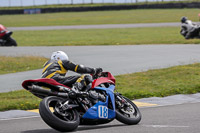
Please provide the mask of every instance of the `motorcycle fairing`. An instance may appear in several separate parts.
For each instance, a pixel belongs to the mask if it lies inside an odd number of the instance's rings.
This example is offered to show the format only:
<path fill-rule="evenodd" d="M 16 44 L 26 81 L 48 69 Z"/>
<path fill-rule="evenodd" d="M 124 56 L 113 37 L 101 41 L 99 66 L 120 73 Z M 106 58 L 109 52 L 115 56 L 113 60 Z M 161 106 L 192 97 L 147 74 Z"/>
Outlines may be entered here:
<path fill-rule="evenodd" d="M 108 75 L 105 77 L 101 77 L 97 79 L 95 79 L 92 83 L 92 87 L 90 88 L 94 88 L 103 83 L 108 83 L 115 84 L 115 79 L 113 75 L 112 77 L 112 74 L 108 72 L 104 72 L 104 74 Z"/>
<path fill-rule="evenodd" d="M 85 119 L 110 119 L 115 118 L 116 113 L 115 112 L 115 103 L 114 90 L 115 86 L 111 84 L 109 88 L 98 87 L 94 88 L 94 89 L 106 91 L 107 95 L 106 98 L 106 102 L 104 102 L 100 101 L 95 104 L 95 105 L 88 109 L 86 113 L 84 114 L 82 118 Z M 109 107 L 109 104 L 112 104 L 112 108 Z"/>
<path fill-rule="evenodd" d="M 9 36 L 13 33 L 12 32 L 7 30 L 5 26 L 4 28 L 4 26 L 0 24 L 0 39 L 4 38 L 5 36 Z"/>

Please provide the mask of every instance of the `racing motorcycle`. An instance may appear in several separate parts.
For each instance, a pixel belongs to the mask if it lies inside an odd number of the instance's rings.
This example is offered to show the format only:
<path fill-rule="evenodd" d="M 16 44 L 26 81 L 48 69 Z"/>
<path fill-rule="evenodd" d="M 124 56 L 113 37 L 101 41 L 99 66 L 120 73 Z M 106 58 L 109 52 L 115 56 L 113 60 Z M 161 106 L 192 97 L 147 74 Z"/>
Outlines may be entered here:
<path fill-rule="evenodd" d="M 113 75 L 109 72 L 103 72 L 99 75 L 94 75 L 92 83 L 91 88 L 86 91 L 80 91 L 75 93 L 71 93 L 73 89 L 69 87 L 59 83 L 52 79 L 48 79 L 42 78 L 43 79 L 25 80 L 22 84 L 22 86 L 36 96 L 43 99 L 40 103 L 39 108 L 39 112 L 41 117 L 46 124 L 55 129 L 62 132 L 71 131 L 75 130 L 80 125 L 93 125 L 109 123 L 115 119 L 125 124 L 130 125 L 138 124 L 141 119 L 141 115 L 140 111 L 136 105 L 129 99 L 125 97 L 119 93 L 114 91 L 115 89 L 115 79 Z M 64 87 L 65 92 L 61 91 Z"/>
<path fill-rule="evenodd" d="M 14 33 L 12 31 L 8 31 L 6 28 L 5 26 L 4 28 L 4 26 L 0 24 L 0 46 L 17 46 L 17 45 L 16 41 L 10 36 Z"/>

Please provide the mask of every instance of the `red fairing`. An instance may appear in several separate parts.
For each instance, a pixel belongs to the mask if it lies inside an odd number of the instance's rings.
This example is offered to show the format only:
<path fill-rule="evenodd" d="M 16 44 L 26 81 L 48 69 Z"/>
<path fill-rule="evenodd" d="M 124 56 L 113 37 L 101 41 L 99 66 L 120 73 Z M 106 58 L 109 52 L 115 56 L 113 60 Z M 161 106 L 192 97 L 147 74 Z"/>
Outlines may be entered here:
<path fill-rule="evenodd" d="M 92 88 L 94 88 L 99 85 L 103 83 L 110 83 L 115 84 L 115 79 L 113 75 L 111 73 L 107 72 L 106 72 L 108 76 L 106 77 L 101 77 L 97 79 L 94 80 L 92 84 Z"/>
<path fill-rule="evenodd" d="M 0 40 L 8 31 L 4 26 L 0 24 Z"/>
<path fill-rule="evenodd" d="M 59 83 L 53 79 L 42 78 L 40 79 L 26 80 L 22 83 L 22 85 L 26 90 L 27 88 L 27 86 L 33 83 L 36 83 L 41 82 L 53 85 L 58 86 L 63 86 L 68 88 L 70 88 L 64 85 Z"/>

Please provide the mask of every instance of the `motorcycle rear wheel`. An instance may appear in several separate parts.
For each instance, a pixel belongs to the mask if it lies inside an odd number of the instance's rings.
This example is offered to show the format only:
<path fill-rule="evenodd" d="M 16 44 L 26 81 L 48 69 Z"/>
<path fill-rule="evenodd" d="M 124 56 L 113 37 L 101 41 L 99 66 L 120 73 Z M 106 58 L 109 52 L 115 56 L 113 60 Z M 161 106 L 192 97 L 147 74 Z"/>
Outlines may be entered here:
<path fill-rule="evenodd" d="M 66 101 L 62 98 L 54 96 L 49 96 L 51 97 L 47 97 L 42 100 L 39 106 L 39 109 L 40 115 L 46 124 L 47 124 L 51 127 L 57 130 L 62 132 L 71 131 L 75 130 L 78 126 L 80 122 L 79 113 L 74 109 L 66 110 L 62 110 L 57 107 L 62 103 Z"/>
<path fill-rule="evenodd" d="M 138 124 L 141 120 L 141 113 L 137 106 L 129 99 L 121 95 L 118 95 L 121 99 L 116 98 L 116 119 L 121 122 L 128 125 L 133 125 Z M 121 103 L 118 102 L 121 102 L 122 99 L 124 103 L 125 101 L 125 105 Z"/>

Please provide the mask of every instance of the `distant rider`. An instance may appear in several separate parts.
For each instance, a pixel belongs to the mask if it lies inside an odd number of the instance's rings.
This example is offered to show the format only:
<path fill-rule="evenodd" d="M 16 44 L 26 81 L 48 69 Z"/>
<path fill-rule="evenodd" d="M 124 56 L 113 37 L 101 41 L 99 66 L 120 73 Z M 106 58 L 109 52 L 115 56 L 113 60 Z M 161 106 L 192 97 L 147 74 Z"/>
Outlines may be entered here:
<path fill-rule="evenodd" d="M 90 85 L 91 85 L 92 80 L 93 80 L 91 75 L 88 74 L 97 74 L 101 72 L 102 72 L 102 68 L 94 68 L 86 67 L 82 65 L 72 63 L 69 59 L 66 53 L 62 51 L 55 51 L 57 52 L 53 52 L 51 56 L 51 59 L 45 63 L 42 74 L 42 78 L 54 79 L 55 80 L 60 83 L 65 85 L 69 87 L 73 87 L 72 86 L 79 90 L 81 90 L 85 87 L 87 87 Z M 76 72 L 80 74 L 84 74 L 86 75 L 81 75 L 71 76 L 65 77 L 65 76 L 68 71 L 68 70 Z"/>
<path fill-rule="evenodd" d="M 186 39 L 199 38 L 199 33 L 200 27 L 196 24 L 192 22 L 192 21 L 187 19 L 187 17 L 182 17 L 181 20 L 181 24 L 182 22 L 181 27 L 181 32 L 180 30 L 181 36 L 182 34 L 185 38 Z"/>

